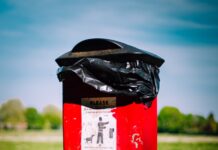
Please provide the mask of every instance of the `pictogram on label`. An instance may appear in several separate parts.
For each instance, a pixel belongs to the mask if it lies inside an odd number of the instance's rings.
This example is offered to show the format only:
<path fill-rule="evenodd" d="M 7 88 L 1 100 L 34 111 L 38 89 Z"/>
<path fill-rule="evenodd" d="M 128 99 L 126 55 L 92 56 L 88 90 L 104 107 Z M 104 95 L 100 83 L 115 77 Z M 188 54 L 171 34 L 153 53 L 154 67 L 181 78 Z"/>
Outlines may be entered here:
<path fill-rule="evenodd" d="M 82 134 L 81 138 L 82 150 L 116 150 L 116 120 L 113 116 L 113 114 L 111 110 L 116 107 L 116 98 L 114 97 L 102 97 L 100 98 L 82 98 Z"/>

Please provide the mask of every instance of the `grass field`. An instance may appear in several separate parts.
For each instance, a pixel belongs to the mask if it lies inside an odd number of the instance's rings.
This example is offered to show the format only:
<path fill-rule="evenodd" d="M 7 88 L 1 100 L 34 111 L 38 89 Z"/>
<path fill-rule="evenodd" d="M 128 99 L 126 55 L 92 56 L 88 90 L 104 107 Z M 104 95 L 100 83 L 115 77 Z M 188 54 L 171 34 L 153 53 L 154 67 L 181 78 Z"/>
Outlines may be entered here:
<path fill-rule="evenodd" d="M 164 134 L 159 134 L 158 137 L 158 142 L 159 140 L 158 146 L 158 150 L 218 150 L 218 137 L 216 136 L 211 136 L 193 135 L 182 135 Z"/>
<path fill-rule="evenodd" d="M 51 142 L 47 143 L 43 142 L 15 142 L 3 141 L 5 142 L 0 142 L 0 150 L 63 150 L 62 143 L 60 142 Z"/>
<path fill-rule="evenodd" d="M 16 132 L 12 131 L 14 132 L 0 132 L 0 150 L 63 150 L 62 138 L 62 134 L 61 131 L 39 131 L 41 132 L 36 131 L 26 132 L 27 131 Z M 202 136 L 196 136 L 178 135 L 162 134 L 158 136 L 159 141 L 158 146 L 158 150 L 217 150 L 218 148 L 218 137 Z"/>
<path fill-rule="evenodd" d="M 179 142 L 177 143 L 158 143 L 158 150 L 217 150 L 218 148 L 218 143 L 183 143 Z"/>
<path fill-rule="evenodd" d="M 63 150 L 62 143 L 58 142 L 57 142 L 51 143 L 53 142 L 48 143 L 42 142 L 0 142 L 0 150 Z M 217 150 L 218 146 L 218 143 L 159 143 L 158 146 L 158 150 Z"/>

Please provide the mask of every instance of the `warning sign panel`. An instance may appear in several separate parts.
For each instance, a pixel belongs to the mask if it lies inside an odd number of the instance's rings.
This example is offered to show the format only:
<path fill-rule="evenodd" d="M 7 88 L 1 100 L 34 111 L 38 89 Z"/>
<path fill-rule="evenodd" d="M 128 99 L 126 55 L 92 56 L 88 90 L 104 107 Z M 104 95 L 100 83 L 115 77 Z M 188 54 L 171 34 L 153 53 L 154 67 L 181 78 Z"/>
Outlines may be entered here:
<path fill-rule="evenodd" d="M 82 150 L 116 150 L 116 119 L 112 116 L 112 112 L 111 110 L 116 107 L 116 98 L 114 97 L 102 97 L 100 98 L 82 98 L 82 134 L 81 138 Z"/>

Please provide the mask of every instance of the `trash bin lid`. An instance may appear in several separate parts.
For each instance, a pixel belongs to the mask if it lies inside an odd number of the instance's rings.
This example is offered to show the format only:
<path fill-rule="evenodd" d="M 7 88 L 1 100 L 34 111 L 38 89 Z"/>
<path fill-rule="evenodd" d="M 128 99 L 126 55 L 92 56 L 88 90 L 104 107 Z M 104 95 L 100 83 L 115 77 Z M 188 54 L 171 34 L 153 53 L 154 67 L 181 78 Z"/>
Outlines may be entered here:
<path fill-rule="evenodd" d="M 71 65 L 80 59 L 85 58 L 101 58 L 107 60 L 113 60 L 122 62 L 127 60 L 129 61 L 139 59 L 137 60 L 142 60 L 148 63 L 156 66 L 159 67 L 164 63 L 164 59 L 153 53 L 143 50 L 137 48 L 118 41 L 107 39 L 95 38 L 93 39 L 88 39 L 80 42 L 70 51 L 57 58 L 56 61 L 57 62 L 59 66 L 67 66 Z"/>

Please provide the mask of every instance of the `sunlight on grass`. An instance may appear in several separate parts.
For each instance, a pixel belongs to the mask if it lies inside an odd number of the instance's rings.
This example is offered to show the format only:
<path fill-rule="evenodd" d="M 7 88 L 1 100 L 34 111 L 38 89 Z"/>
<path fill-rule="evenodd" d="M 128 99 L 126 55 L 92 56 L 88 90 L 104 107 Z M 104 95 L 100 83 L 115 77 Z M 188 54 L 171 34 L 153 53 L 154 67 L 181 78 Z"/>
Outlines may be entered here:
<path fill-rule="evenodd" d="M 62 130 L 54 131 L 44 130 L 46 131 L 1 131 L 0 134 L 0 150 L 63 150 L 62 135 Z M 218 146 L 217 138 L 218 138 L 217 136 L 209 136 L 181 135 L 163 134 L 159 134 L 159 137 L 158 150 L 216 150 Z"/>
<path fill-rule="evenodd" d="M 159 143 L 158 146 L 158 150 L 216 150 L 218 146 L 218 143 Z"/>
<path fill-rule="evenodd" d="M 0 150 L 62 150 L 63 148 L 62 143 L 43 143 L 45 142 L 41 143 L 42 142 L 38 143 L 24 142 L 0 142 Z"/>
<path fill-rule="evenodd" d="M 37 142 L 31 143 L 33 142 L 0 142 L 0 150 L 63 150 L 63 146 L 62 143 L 57 142 L 53 143 Z M 213 150 L 217 149 L 218 145 L 218 143 L 159 143 L 158 146 L 158 150 Z"/>

